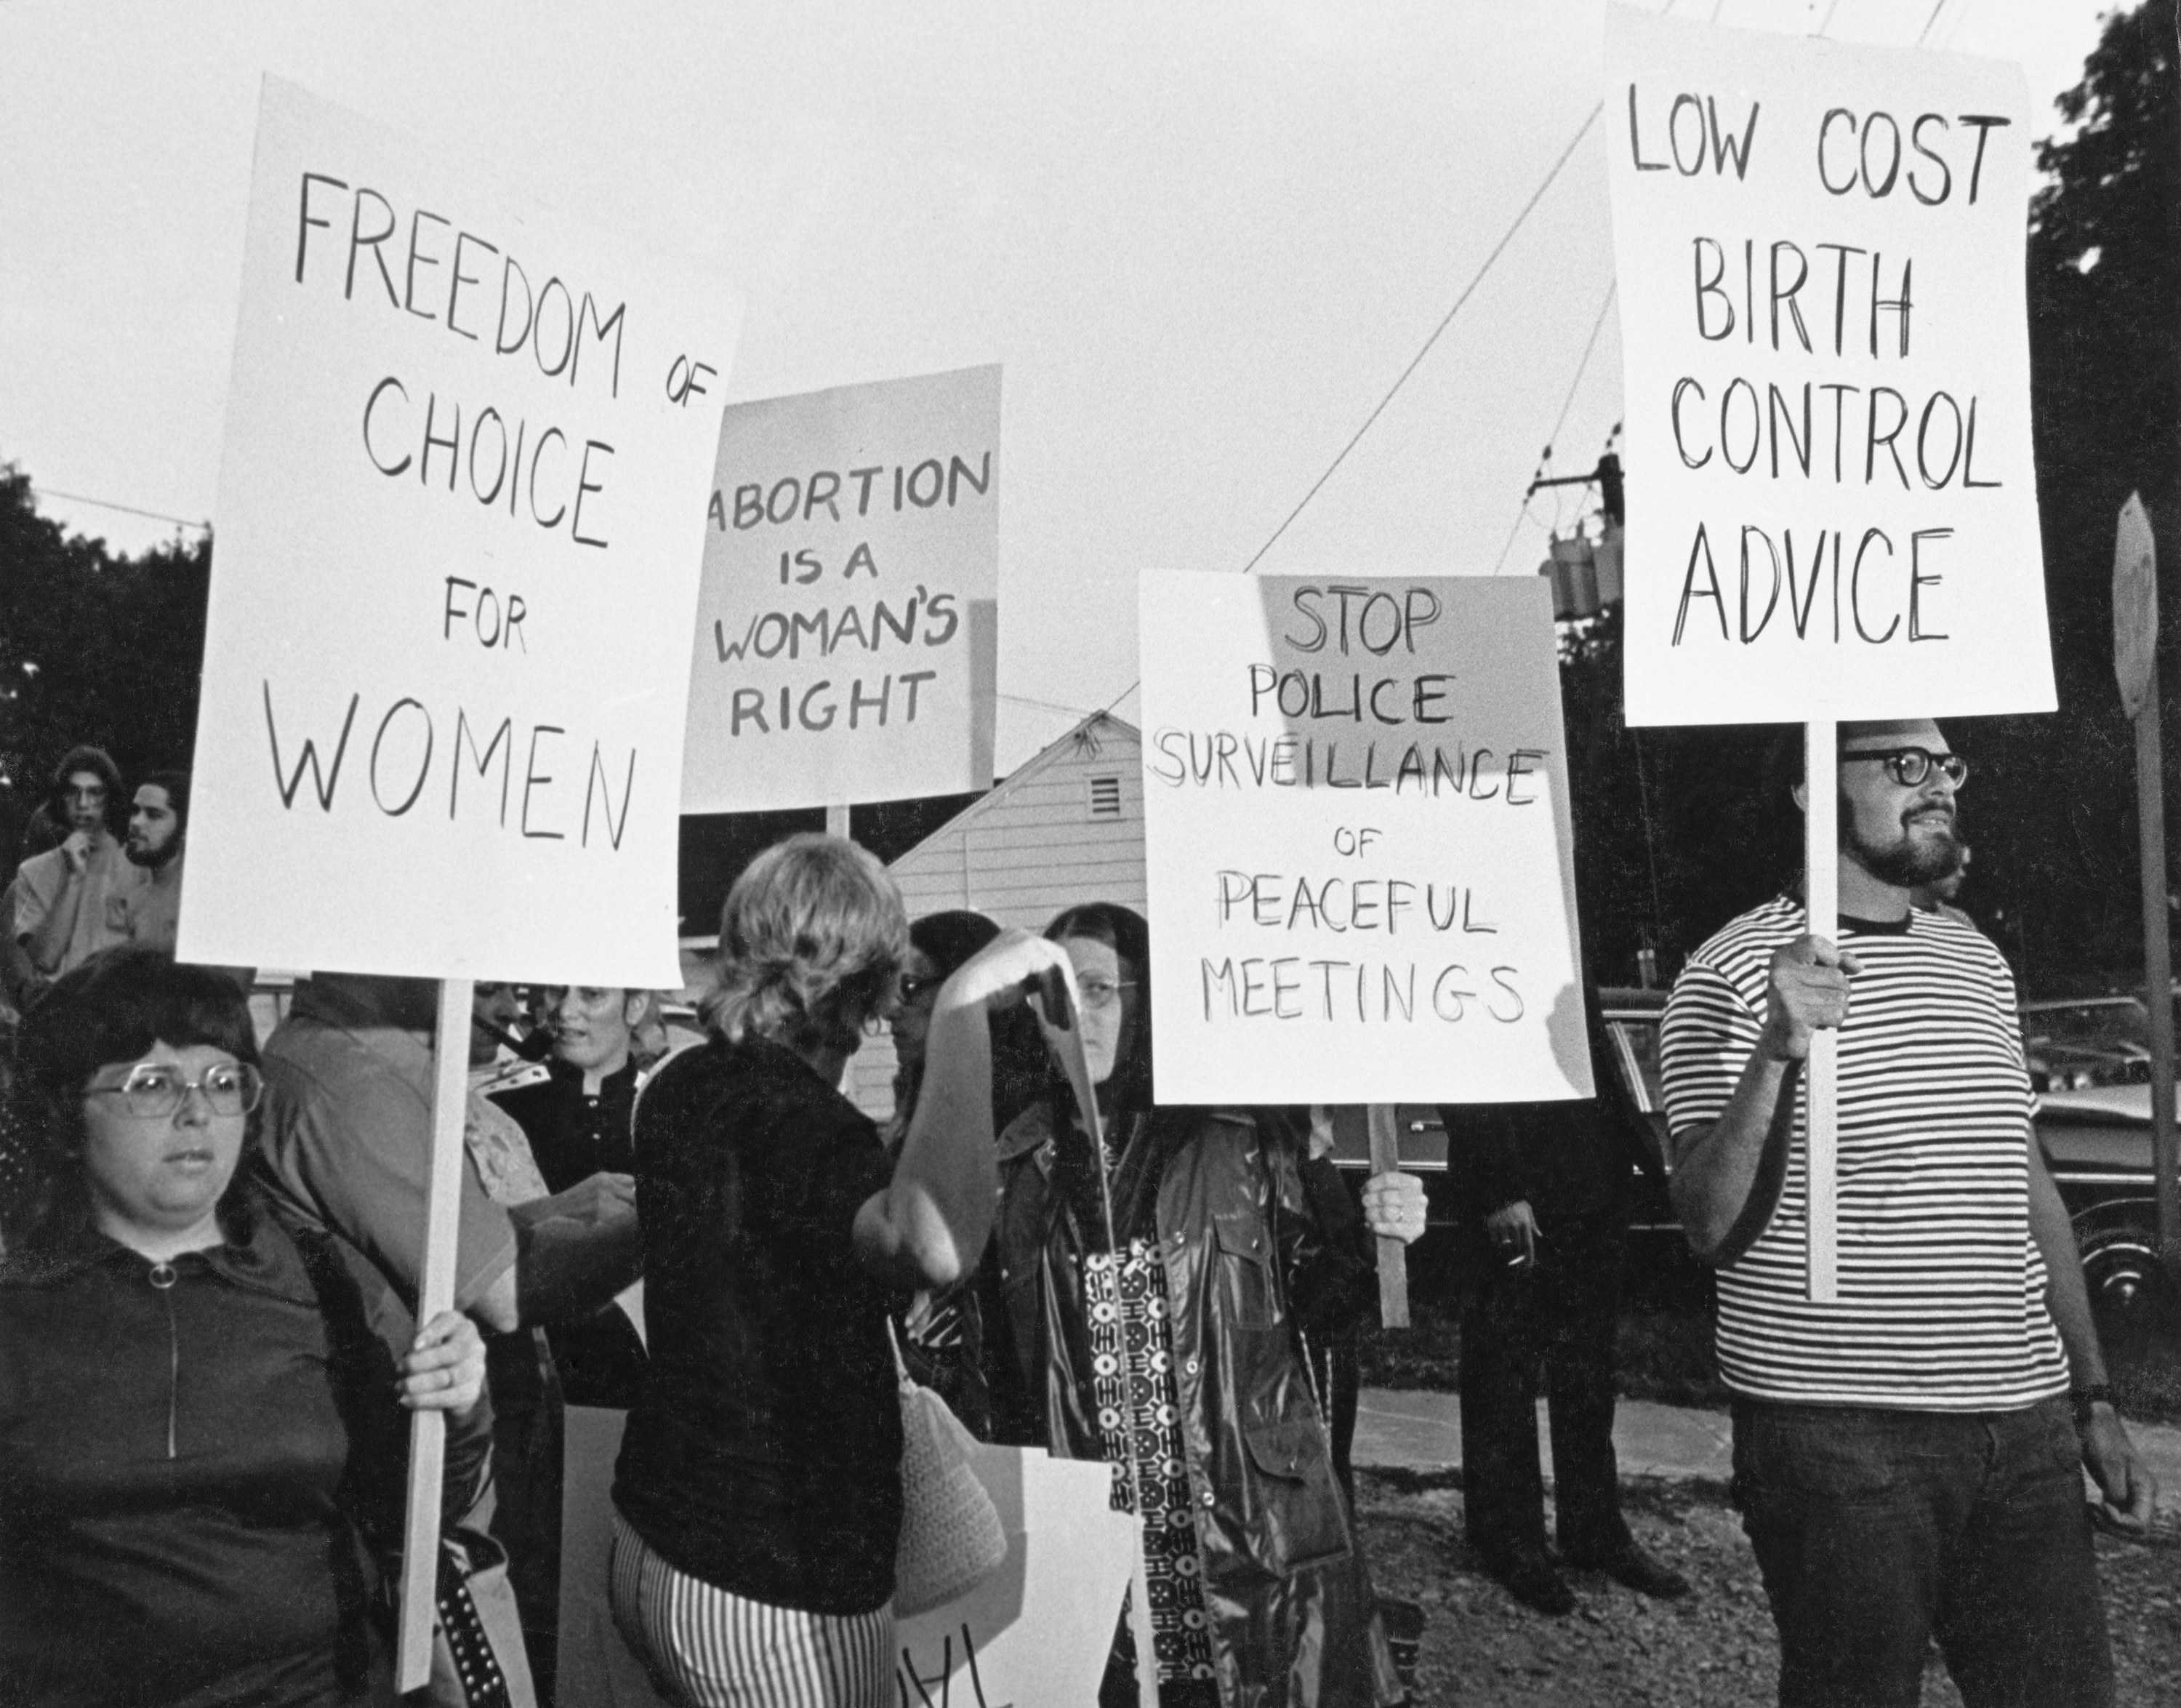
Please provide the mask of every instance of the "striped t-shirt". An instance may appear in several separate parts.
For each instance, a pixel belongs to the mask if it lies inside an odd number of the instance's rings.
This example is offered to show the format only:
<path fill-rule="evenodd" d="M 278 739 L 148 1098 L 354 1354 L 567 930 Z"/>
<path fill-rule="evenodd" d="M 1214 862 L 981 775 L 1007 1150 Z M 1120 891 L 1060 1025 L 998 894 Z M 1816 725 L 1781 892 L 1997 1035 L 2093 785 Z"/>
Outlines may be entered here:
<path fill-rule="evenodd" d="M 1821 1305 L 1806 1297 L 1807 1081 L 1799 1080 L 1792 1149 L 1778 1208 L 1749 1250 L 1718 1270 L 1717 1348 L 1723 1378 L 1736 1391 L 1760 1399 L 1943 1411 L 2017 1409 L 2068 1388 L 2067 1361 L 2044 1298 L 2048 1275 L 2029 1227 L 2027 1176 L 2032 1093 L 2021 1053 L 2013 976 L 1995 947 L 1972 926 L 1913 910 L 1900 928 L 1840 920 L 1839 945 L 1859 960 L 1840 1042 L 1837 1189 L 1838 1300 Z M 1805 932 L 1803 905 L 1784 896 L 1737 917 L 1698 950 L 1676 983 L 1665 1011 L 1661 1037 L 1665 1100 L 1676 1133 L 1717 1119 L 1759 1039 L 1771 954 Z"/>

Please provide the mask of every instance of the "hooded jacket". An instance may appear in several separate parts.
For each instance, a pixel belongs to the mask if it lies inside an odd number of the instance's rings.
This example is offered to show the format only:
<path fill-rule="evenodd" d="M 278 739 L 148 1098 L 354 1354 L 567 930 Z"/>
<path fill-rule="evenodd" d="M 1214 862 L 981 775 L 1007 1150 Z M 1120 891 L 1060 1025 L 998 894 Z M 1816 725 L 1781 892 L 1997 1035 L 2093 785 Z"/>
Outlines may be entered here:
<path fill-rule="evenodd" d="M 1375 1708 L 1402 1700 L 1350 1511 L 1333 1476 L 1324 1424 L 1309 1380 L 1303 1342 L 1355 1315 L 1369 1295 L 1370 1269 L 1360 1252 L 1326 1241 L 1301 1180 L 1302 1139 L 1271 1114 L 1167 1108 L 1137 1124 L 1117 1173 L 1115 1210 L 1125 1243 L 1130 1228 L 1157 1241 L 1166 1276 L 1177 1390 L 1222 1708 Z M 1010 1125 L 1000 1141 L 1003 1196 L 997 1239 L 1007 1334 L 1030 1414 L 1050 1451 L 1065 1458 L 1101 1457 L 1080 1264 L 1106 1246 L 1102 1217 L 1068 1178 L 1087 1144 L 1079 1131 L 1058 1134 L 1052 1103 L 1040 1101 Z"/>

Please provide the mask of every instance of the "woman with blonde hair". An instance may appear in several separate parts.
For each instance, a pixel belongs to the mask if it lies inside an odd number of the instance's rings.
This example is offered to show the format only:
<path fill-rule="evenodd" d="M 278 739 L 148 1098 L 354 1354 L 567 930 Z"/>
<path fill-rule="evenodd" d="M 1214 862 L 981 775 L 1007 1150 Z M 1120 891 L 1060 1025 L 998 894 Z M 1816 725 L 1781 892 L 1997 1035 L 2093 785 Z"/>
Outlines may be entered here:
<path fill-rule="evenodd" d="M 988 1237 L 996 1192 L 986 1007 L 1017 1002 L 1022 981 L 1059 963 L 1052 945 L 1007 932 L 952 974 L 933 1000 L 922 1092 L 897 1157 L 889 1156 L 874 1125 L 837 1090 L 845 1064 L 890 996 L 908 937 L 899 893 L 876 860 L 845 839 L 798 835 L 761 854 L 734 885 L 723 908 L 716 982 L 702 1009 L 712 1036 L 661 1067 L 638 1108 L 636 1152 L 651 1361 L 645 1393 L 631 1416 L 617 1470 L 610 1593 L 616 1623 L 676 1703 L 876 1708 L 892 1700 L 891 1599 L 901 1512 L 901 1415 L 886 1325 L 891 1305 L 908 1288 L 949 1285 L 975 1266 Z"/>

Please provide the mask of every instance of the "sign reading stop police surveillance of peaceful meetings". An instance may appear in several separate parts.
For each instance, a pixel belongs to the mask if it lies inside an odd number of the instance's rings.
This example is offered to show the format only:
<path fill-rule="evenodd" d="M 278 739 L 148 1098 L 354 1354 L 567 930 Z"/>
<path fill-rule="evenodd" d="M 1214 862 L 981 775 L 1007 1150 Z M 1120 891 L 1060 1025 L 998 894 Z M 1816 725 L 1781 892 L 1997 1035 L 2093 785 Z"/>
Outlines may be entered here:
<path fill-rule="evenodd" d="M 700 285 L 446 168 L 439 153 L 268 77 L 262 97 L 223 464 L 179 953 L 194 960 L 444 976 L 530 977 L 650 987 L 677 984 L 676 867 L 686 665 L 700 560 L 703 499 L 739 307 L 729 290 Z"/>
<path fill-rule="evenodd" d="M 1549 588 L 1539 578 L 1352 580 L 1147 572 L 1140 584 L 1148 899 L 1152 935 L 1155 1093 L 1162 1103 L 1235 1103 L 1550 1100 L 1593 1095 L 1582 1002 L 1564 748 Z"/>
<path fill-rule="evenodd" d="M 1608 13 L 1606 119 L 1626 374 L 1628 572 L 1626 687 L 1629 721 L 1643 724 L 1991 713 L 2053 708 L 2032 446 L 2024 272 L 2029 143 L 2024 80 L 2013 64 L 1702 26 L 1614 7 Z"/>
<path fill-rule="evenodd" d="M 689 812 L 789 809 L 983 790 L 993 782 L 1001 369 L 985 367 L 736 405 L 725 412 L 707 518 L 703 580 L 690 681 L 683 808 Z"/>

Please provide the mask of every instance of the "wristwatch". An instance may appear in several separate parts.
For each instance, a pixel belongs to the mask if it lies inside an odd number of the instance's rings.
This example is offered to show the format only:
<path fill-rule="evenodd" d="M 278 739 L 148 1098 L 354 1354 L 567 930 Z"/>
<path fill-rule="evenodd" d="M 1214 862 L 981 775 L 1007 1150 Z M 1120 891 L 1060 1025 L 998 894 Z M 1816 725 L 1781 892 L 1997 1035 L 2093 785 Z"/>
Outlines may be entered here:
<path fill-rule="evenodd" d="M 2073 1407 L 2074 1421 L 2079 1430 L 2086 1429 L 2093 1420 L 2094 1408 L 2099 1403 L 2112 1404 L 2112 1396 L 2109 1384 L 2100 1382 L 2076 1386 L 2071 1389 L 2068 1396 Z"/>

